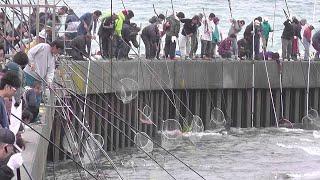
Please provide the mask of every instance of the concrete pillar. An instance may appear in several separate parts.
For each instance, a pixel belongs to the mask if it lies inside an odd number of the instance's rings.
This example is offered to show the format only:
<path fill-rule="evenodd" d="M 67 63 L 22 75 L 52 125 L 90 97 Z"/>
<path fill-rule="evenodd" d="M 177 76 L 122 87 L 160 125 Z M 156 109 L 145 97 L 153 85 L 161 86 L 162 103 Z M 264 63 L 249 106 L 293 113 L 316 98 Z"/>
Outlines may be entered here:
<path fill-rule="evenodd" d="M 242 100 L 242 90 L 240 89 L 238 90 L 237 91 L 237 103 L 236 118 L 236 127 L 240 127 L 238 128 L 242 127 L 242 108 L 244 104 Z"/>
<path fill-rule="evenodd" d="M 267 127 L 271 126 L 271 116 L 274 117 L 274 113 L 272 104 L 271 103 L 271 97 L 270 92 L 268 89 L 266 92 L 265 106 L 266 104 L 265 109 L 265 119 L 264 123 L 265 121 L 264 127 Z"/>
<path fill-rule="evenodd" d="M 262 90 L 258 89 L 256 91 L 256 97 L 255 112 L 255 124 L 254 124 L 256 128 L 260 128 L 261 126 L 261 105 L 262 107 L 261 98 L 261 91 Z"/>
<path fill-rule="evenodd" d="M 295 95 L 294 98 L 295 96 L 294 105 L 294 111 L 293 118 L 290 119 L 291 122 L 298 123 L 300 118 L 300 114 L 299 116 L 300 110 L 300 91 L 301 90 L 297 89 L 295 90 L 294 91 Z"/>

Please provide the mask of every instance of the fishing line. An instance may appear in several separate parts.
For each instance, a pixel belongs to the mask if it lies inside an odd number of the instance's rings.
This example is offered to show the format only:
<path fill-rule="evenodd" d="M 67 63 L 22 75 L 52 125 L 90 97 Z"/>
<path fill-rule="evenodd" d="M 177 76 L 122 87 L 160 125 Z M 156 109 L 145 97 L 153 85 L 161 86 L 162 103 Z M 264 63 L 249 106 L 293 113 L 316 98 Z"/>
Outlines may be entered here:
<path fill-rule="evenodd" d="M 270 96 L 271 98 L 272 106 L 275 119 L 277 128 L 279 127 L 279 125 L 277 115 L 276 113 L 274 100 L 272 91 L 271 86 L 269 74 L 266 60 L 265 51 L 263 50 L 262 52 L 264 63 L 265 68 L 267 77 L 268 84 Z"/>
<path fill-rule="evenodd" d="M 204 177 L 199 174 L 199 173 L 194 170 L 189 166 L 181 160 L 175 156 L 175 155 L 168 151 L 159 144 L 160 143 L 155 142 L 151 139 L 150 139 L 151 141 L 162 149 L 173 157 L 177 160 L 183 164 L 198 175 L 200 177 L 204 179 Z M 108 122 L 115 128 L 120 132 L 122 131 L 117 127 L 113 125 L 104 117 L 93 108 L 92 107 L 88 105 L 89 109 L 90 108 L 100 116 Z M 108 111 L 99 105 L 94 102 L 90 100 L 87 101 L 93 104 L 97 107 L 101 108 L 102 110 L 106 110 L 108 113 Z M 125 123 L 128 126 L 135 130 L 136 131 L 140 131 L 136 129 L 131 125 L 129 124 L 124 120 L 119 118 L 119 120 L 122 120 L 124 124 Z M 81 97 L 83 96 L 76 94 L 73 92 L 69 90 L 67 91 L 72 92 L 70 93 L 74 94 L 74 96 L 79 97 L 77 96 Z M 79 100 L 80 102 L 84 102 L 83 101 L 80 97 Z M 58 84 L 60 86 L 57 82 L 54 83 Z"/>
<path fill-rule="evenodd" d="M 152 75 L 155 77 L 157 75 L 158 78 L 160 78 L 161 82 L 158 81 L 156 77 L 156 80 L 158 84 L 166 95 L 171 103 L 174 105 L 175 109 L 177 109 L 177 108 L 174 103 L 171 99 L 167 92 L 166 92 L 161 84 L 162 83 L 164 83 L 168 88 L 169 86 L 169 88 L 171 92 L 174 96 L 175 97 L 177 97 L 177 101 L 178 99 L 181 103 L 186 109 L 187 110 L 192 114 L 193 114 L 190 110 L 183 102 L 173 91 L 172 89 L 171 91 L 169 84 L 168 86 L 166 82 L 163 82 L 165 81 L 161 79 L 161 78 L 151 66 L 144 62 L 144 64 Z M 131 47 L 123 40 L 123 42 L 127 44 L 127 46 L 131 48 L 131 50 L 133 50 L 136 54 L 137 55 L 136 51 Z M 95 62 L 93 63 L 97 63 L 91 59 L 91 57 L 85 55 L 89 60 Z M 110 73 L 101 67 L 101 70 L 102 68 L 103 72 L 105 72 L 110 74 Z M 82 51 L 76 48 L 76 50 L 77 50 L 81 52 L 82 52 Z M 94 76 L 99 78 L 101 78 L 98 76 Z M 140 60 L 142 59 L 138 56 Z M 181 116 L 180 112 L 179 115 Z M 99 64 L 98 66 L 100 67 Z"/>
<path fill-rule="evenodd" d="M 71 119 L 70 118 L 70 114 L 67 112 L 66 111 L 61 102 L 61 100 L 58 100 L 62 108 L 61 108 L 63 115 L 63 116 L 66 121 L 67 127 L 71 136 L 71 138 L 73 142 L 74 145 L 77 144 L 75 141 L 70 128 L 69 123 L 71 123 L 71 125 L 75 133 L 78 137 L 79 141 L 83 148 L 84 147 L 85 147 L 82 141 L 82 137 L 81 139 L 72 123 Z M 97 173 L 98 173 L 97 168 L 97 164 L 96 166 L 95 161 L 97 161 L 97 158 L 91 148 L 91 156 L 96 160 L 94 161 L 92 160 L 90 156 L 88 156 L 90 161 L 93 162 L 94 168 Z M 78 153 L 77 153 L 82 165 L 84 164 L 80 156 L 80 151 L 81 147 L 77 147 L 78 151 Z M 65 134 L 65 136 L 68 142 L 68 144 L 71 150 L 71 146 L 67 136 L 67 134 Z M 65 81 L 63 77 L 63 75 L 60 76 L 64 83 L 65 83 Z M 86 148 L 84 148 L 85 152 L 89 155 L 89 153 Z M 67 132 L 64 127 L 65 126 L 62 126 L 64 130 L 65 133 L 67 133 Z M 65 98 L 65 92 L 66 91 L 62 90 L 63 91 L 63 95 Z M 66 102 L 64 103 L 68 106 L 70 105 Z M 60 112 L 58 111 L 57 111 L 58 113 Z M 60 114 L 62 117 L 61 113 Z"/>
<path fill-rule="evenodd" d="M 44 136 L 39 132 L 36 130 L 30 125 L 26 123 L 18 117 L 15 115 L 11 113 L 11 115 L 21 122 L 28 127 L 33 131 L 35 132 L 41 137 L 51 144 L 60 151 L 67 156 L 75 163 L 85 171 L 92 177 L 97 180 L 99 180 L 85 168 L 74 159 L 66 152 L 59 147 L 59 146 L 55 144 L 50 140 Z"/>
<path fill-rule="evenodd" d="M 112 126 L 126 137 L 132 142 L 135 144 L 135 143 L 132 139 L 116 126 L 113 124 L 102 115 L 98 112 L 94 108 L 89 105 L 86 106 L 92 110 L 92 111 L 98 115 Z M 112 115 L 120 120 L 125 124 L 131 128 L 135 132 L 140 132 L 140 131 L 136 129 L 126 122 L 125 121 L 125 120 L 114 115 L 110 112 L 94 102 L 90 100 L 86 101 L 89 102 L 93 104 L 97 107 L 101 108 L 101 109 L 106 111 L 110 113 Z M 81 102 L 84 103 L 84 101 L 82 99 L 83 97 L 70 90 L 66 90 L 69 92 L 76 98 Z M 146 152 L 145 152 L 149 157 L 151 159 L 156 162 L 159 166 L 160 167 L 164 170 L 174 179 L 176 179 L 165 169 Z M 145 137 L 147 138 L 154 143 L 152 139 L 150 137 L 146 136 Z M 55 83 L 60 86 L 62 85 L 56 82 Z M 139 148 L 143 151 L 145 150 L 143 148 Z M 158 143 L 157 145 L 160 147 L 161 147 Z M 138 145 L 137 147 L 139 147 Z M 73 112 L 72 113 L 73 115 Z"/>
<path fill-rule="evenodd" d="M 118 170 L 118 169 L 113 162 L 106 152 L 103 149 L 98 141 L 96 140 L 95 139 L 91 133 L 88 129 L 73 112 L 72 109 L 65 104 L 64 104 L 70 112 L 71 112 L 74 117 L 79 123 L 82 127 L 94 141 L 92 141 L 96 144 L 103 154 L 109 161 L 117 173 L 120 179 L 124 179 L 123 178 Z M 60 97 L 54 89 L 49 86 L 48 87 L 50 91 L 53 92 L 57 99 L 62 101 L 61 97 Z M 42 81 L 48 85 L 48 84 L 46 80 L 44 79 L 39 75 L 37 76 L 40 77 Z M 36 73 L 38 74 L 39 73 L 35 72 Z"/>

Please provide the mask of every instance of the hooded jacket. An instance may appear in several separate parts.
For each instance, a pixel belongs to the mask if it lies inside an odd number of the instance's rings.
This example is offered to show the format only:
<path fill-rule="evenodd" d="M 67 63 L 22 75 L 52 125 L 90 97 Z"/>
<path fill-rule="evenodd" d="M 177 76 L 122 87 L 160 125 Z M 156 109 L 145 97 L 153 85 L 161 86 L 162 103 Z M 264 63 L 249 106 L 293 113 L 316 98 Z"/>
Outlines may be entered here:
<path fill-rule="evenodd" d="M 125 16 L 123 12 L 120 12 L 118 15 L 118 17 L 115 22 L 115 34 L 120 37 L 122 37 L 122 32 L 123 24 L 125 20 Z"/>
<path fill-rule="evenodd" d="M 172 15 L 167 18 L 167 22 L 169 22 L 170 26 L 168 30 L 166 31 L 166 35 L 169 36 L 174 36 L 178 37 L 180 29 L 180 21 L 173 15 Z"/>
<path fill-rule="evenodd" d="M 294 30 L 292 25 L 289 19 L 287 20 L 283 23 L 285 27 L 284 28 L 281 38 L 289 40 L 293 39 L 294 35 Z"/>
<path fill-rule="evenodd" d="M 262 37 L 265 37 L 263 38 L 268 39 L 269 37 L 269 33 L 273 31 L 272 30 L 270 24 L 269 25 L 268 21 L 263 21 L 262 25 L 261 23 L 262 33 Z"/>

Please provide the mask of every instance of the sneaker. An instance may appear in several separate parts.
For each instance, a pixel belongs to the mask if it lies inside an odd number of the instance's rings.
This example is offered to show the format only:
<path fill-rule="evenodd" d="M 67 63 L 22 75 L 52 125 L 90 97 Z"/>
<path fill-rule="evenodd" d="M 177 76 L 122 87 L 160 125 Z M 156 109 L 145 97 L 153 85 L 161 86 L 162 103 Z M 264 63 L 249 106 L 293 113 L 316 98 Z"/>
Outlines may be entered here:
<path fill-rule="evenodd" d="M 189 57 L 185 57 L 185 60 L 193 60 Z"/>

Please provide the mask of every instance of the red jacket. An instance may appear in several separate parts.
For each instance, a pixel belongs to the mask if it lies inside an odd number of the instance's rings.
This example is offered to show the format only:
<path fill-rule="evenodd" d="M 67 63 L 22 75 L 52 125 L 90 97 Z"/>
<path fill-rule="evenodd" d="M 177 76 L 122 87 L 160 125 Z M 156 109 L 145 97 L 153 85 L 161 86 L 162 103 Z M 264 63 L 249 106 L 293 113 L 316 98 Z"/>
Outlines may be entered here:
<path fill-rule="evenodd" d="M 309 43 L 311 42 L 312 30 L 311 31 L 310 27 L 306 27 L 304 31 L 303 36 Z"/>

